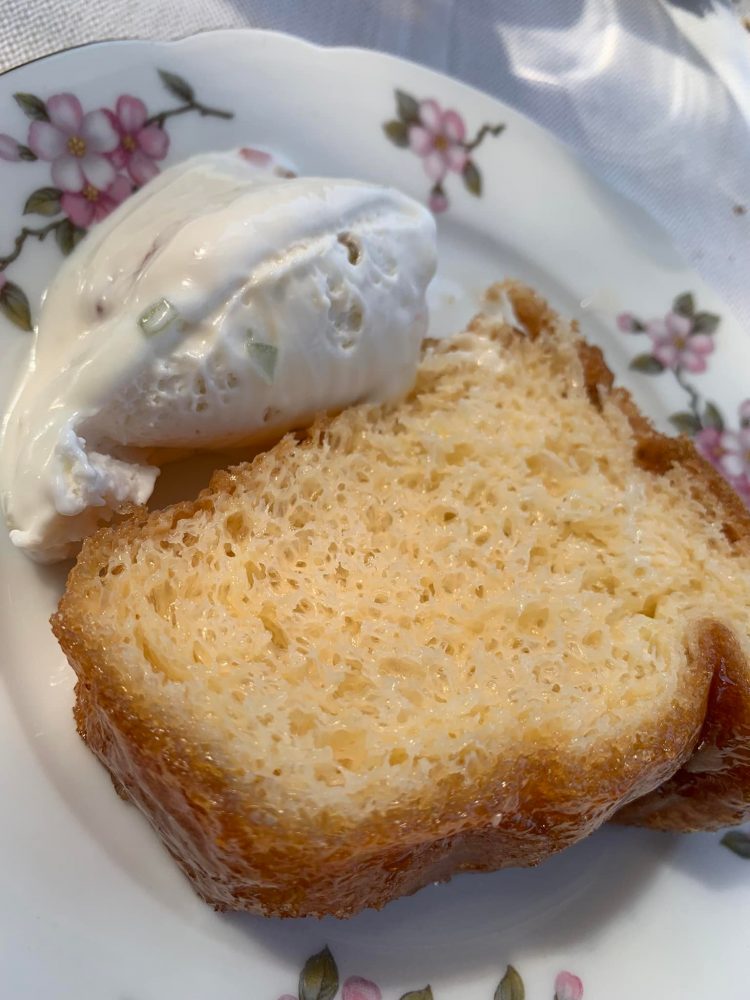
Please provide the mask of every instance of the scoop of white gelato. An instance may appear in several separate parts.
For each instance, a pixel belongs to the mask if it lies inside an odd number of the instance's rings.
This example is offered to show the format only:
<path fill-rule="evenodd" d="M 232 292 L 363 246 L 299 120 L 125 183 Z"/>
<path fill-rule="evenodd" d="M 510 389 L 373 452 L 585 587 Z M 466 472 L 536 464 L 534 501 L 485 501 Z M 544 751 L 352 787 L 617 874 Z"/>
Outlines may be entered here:
<path fill-rule="evenodd" d="M 303 424 L 317 412 L 335 410 L 357 401 L 383 401 L 401 396 L 412 385 L 427 324 L 425 293 L 436 267 L 435 226 L 431 215 L 415 201 L 392 189 L 348 180 L 277 177 L 231 152 L 197 156 L 164 172 L 97 226 L 68 258 L 46 294 L 29 367 L 4 423 L 0 471 L 3 479 L 3 507 L 12 542 L 40 561 L 53 561 L 74 554 L 81 539 L 103 523 L 126 501 L 142 503 L 150 497 L 158 471 L 152 463 L 160 449 L 197 450 L 259 441 L 284 428 Z"/>

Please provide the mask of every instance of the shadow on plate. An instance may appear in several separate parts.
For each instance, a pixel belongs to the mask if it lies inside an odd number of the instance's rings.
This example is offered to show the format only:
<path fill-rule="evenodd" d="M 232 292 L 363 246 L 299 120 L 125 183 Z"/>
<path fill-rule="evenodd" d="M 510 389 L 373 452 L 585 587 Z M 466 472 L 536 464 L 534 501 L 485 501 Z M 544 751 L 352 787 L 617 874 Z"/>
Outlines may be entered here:
<path fill-rule="evenodd" d="M 163 466 L 153 494 L 149 501 L 149 509 L 156 510 L 181 501 L 195 498 L 209 483 L 214 472 L 251 460 L 261 449 L 250 449 L 246 447 L 196 455 Z"/>
<path fill-rule="evenodd" d="M 750 872 L 750 862 L 736 855 L 721 843 L 722 832 L 688 834 L 677 838 L 676 849 L 672 852 L 667 860 L 669 867 L 684 876 L 713 891 L 727 890 L 736 887 L 739 880 L 746 880 Z"/>
<path fill-rule="evenodd" d="M 584 939 L 594 948 L 598 932 L 633 908 L 675 849 L 676 837 L 610 826 L 534 869 L 513 869 L 490 874 L 460 875 L 448 884 L 429 886 L 412 896 L 392 902 L 381 911 L 367 911 L 347 920 L 325 919 L 276 920 L 231 913 L 221 918 L 297 969 L 311 953 L 327 944 L 349 971 L 375 978 L 383 990 L 420 986 L 431 980 L 464 982 L 469 978 L 502 974 L 507 963 L 517 964 L 527 955 L 562 952 Z"/>

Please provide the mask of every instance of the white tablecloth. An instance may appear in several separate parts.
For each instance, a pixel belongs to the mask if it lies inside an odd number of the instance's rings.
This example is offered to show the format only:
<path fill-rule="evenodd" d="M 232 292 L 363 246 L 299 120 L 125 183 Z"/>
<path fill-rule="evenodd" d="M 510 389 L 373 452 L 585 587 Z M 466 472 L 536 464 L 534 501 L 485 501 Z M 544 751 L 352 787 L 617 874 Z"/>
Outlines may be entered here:
<path fill-rule="evenodd" d="M 285 30 L 323 44 L 371 46 L 419 61 L 489 91 L 537 120 L 574 148 L 615 187 L 639 203 L 669 231 L 674 243 L 728 303 L 750 334 L 750 35 L 742 27 L 737 3 L 727 0 L 149 0 L 0 0 L 0 71 L 68 46 L 98 39 L 140 37 L 171 38 L 214 27 L 252 26 Z"/>

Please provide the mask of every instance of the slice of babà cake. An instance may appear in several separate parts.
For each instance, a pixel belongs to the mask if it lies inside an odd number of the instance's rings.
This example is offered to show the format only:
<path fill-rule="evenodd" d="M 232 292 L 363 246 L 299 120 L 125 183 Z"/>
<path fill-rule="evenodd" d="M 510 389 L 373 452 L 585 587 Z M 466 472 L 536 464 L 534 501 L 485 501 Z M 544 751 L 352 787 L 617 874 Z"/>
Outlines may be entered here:
<path fill-rule="evenodd" d="M 701 808 L 689 814 L 673 805 L 685 786 L 692 803 L 702 800 L 693 750 L 724 768 L 722 750 L 706 748 L 747 724 L 750 582 L 748 515 L 723 481 L 685 443 L 658 436 L 613 381 L 597 350 L 589 347 L 529 289 L 512 283 L 490 290 L 490 299 L 509 298 L 516 320 L 483 313 L 451 341 L 427 343 L 415 387 L 399 405 L 353 407 L 214 479 L 198 499 L 147 515 L 144 511 L 86 541 L 52 626 L 78 677 L 75 715 L 81 734 L 112 775 L 118 789 L 144 812 L 202 897 L 217 907 L 288 916 L 355 913 L 461 871 L 535 864 L 588 834 L 624 806 L 623 818 L 668 826 L 709 826 L 728 800 L 733 819 L 746 812 L 750 798 L 746 728 L 727 772 L 733 790 L 709 781 Z M 730 689 L 736 697 L 717 729 L 713 717 Z"/>

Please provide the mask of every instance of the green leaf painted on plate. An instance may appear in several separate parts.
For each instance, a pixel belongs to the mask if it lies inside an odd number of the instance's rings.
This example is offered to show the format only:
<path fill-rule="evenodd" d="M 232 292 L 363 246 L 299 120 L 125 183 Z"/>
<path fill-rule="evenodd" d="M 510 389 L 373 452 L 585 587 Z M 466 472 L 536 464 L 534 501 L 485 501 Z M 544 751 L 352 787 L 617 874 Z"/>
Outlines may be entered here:
<path fill-rule="evenodd" d="M 383 126 L 384 132 L 388 139 L 397 146 L 402 147 L 407 147 L 409 143 L 408 134 L 408 125 L 400 120 L 392 120 L 387 122 Z"/>
<path fill-rule="evenodd" d="M 158 73 L 165 87 L 175 98 L 186 103 L 191 103 L 194 99 L 194 90 L 190 84 L 183 78 L 176 74 L 159 69 Z"/>
<path fill-rule="evenodd" d="M 681 433 L 693 437 L 702 429 L 701 421 L 693 414 L 687 411 L 672 414 L 669 418 L 669 422 Z"/>
<path fill-rule="evenodd" d="M 18 144 L 18 151 L 20 159 L 24 161 L 30 161 L 28 162 L 36 161 L 38 158 L 34 152 L 27 146 L 23 144 Z"/>
<path fill-rule="evenodd" d="M 480 196 L 482 192 L 482 179 L 480 171 L 473 162 L 474 161 L 468 160 L 464 168 L 462 174 L 464 184 L 468 191 L 475 196 Z"/>
<path fill-rule="evenodd" d="M 739 857 L 750 861 L 750 833 L 740 830 L 732 830 L 725 834 L 719 842 Z"/>
<path fill-rule="evenodd" d="M 32 327 L 29 302 L 27 297 L 21 288 L 15 283 L 7 281 L 0 290 L 0 310 L 3 315 L 23 331 L 32 332 Z"/>
<path fill-rule="evenodd" d="M 508 965 L 505 973 L 494 994 L 494 1000 L 525 1000 L 525 988 L 521 976 L 512 965 Z"/>
<path fill-rule="evenodd" d="M 420 121 L 419 102 L 412 96 L 398 89 L 396 91 L 397 111 L 398 115 L 402 122 L 409 124 L 415 124 Z"/>
<path fill-rule="evenodd" d="M 44 187 L 38 189 L 31 194 L 27 199 L 23 210 L 24 214 L 36 214 L 44 216 L 52 216 L 58 213 L 61 209 L 61 203 L 62 191 L 53 187 Z"/>
<path fill-rule="evenodd" d="M 423 988 L 418 990 L 407 992 L 400 997 L 400 1000 L 433 1000 L 433 993 L 430 985 L 428 985 Z"/>
<path fill-rule="evenodd" d="M 55 230 L 55 238 L 59 248 L 64 255 L 68 255 L 77 245 L 86 234 L 86 230 L 76 226 L 67 218 L 62 220 Z"/>
<path fill-rule="evenodd" d="M 308 959 L 300 975 L 298 991 L 299 1000 L 333 1000 L 338 990 L 339 982 L 339 976 L 336 963 L 327 945 L 323 950 Z"/>
<path fill-rule="evenodd" d="M 28 93 L 18 92 L 13 95 L 16 102 L 29 119 L 40 121 L 49 121 L 49 116 L 44 102 L 39 98 L 32 94 Z"/>
<path fill-rule="evenodd" d="M 710 335 L 715 333 L 721 321 L 721 317 L 717 314 L 703 311 L 696 314 L 693 321 L 692 334 L 708 334 Z"/>
<path fill-rule="evenodd" d="M 672 311 L 680 315 L 689 318 L 693 318 L 695 311 L 695 303 L 692 293 L 686 292 L 676 297 L 673 302 Z"/>
<path fill-rule="evenodd" d="M 643 354 L 637 356 L 631 360 L 629 367 L 632 370 L 647 374 L 659 374 L 664 371 L 664 365 L 656 358 L 650 354 Z"/>
<path fill-rule="evenodd" d="M 715 429 L 721 431 L 725 430 L 725 423 L 722 415 L 717 405 L 711 402 L 707 402 L 704 411 L 702 419 L 703 426 Z"/>

